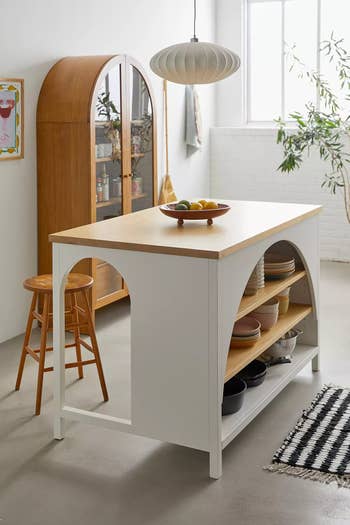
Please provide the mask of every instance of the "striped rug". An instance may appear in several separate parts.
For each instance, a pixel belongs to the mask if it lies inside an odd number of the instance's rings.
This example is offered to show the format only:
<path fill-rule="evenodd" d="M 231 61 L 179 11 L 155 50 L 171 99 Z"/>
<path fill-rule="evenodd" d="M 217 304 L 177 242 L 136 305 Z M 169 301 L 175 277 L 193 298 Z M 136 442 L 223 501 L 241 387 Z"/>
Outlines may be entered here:
<path fill-rule="evenodd" d="M 316 395 L 309 408 L 304 410 L 294 429 L 288 435 L 281 446 L 273 456 L 272 464 L 263 468 L 272 472 L 284 473 L 297 477 L 327 483 L 336 482 L 338 486 L 350 488 L 350 389 L 326 384 L 321 391 Z"/>

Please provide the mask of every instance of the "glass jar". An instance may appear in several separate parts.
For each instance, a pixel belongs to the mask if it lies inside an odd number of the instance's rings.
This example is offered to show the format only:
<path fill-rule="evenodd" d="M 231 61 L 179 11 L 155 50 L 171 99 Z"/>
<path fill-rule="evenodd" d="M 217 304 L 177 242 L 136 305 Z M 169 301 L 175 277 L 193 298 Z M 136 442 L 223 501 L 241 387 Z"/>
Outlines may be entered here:
<path fill-rule="evenodd" d="M 97 180 L 96 191 L 97 198 L 97 202 L 102 202 L 103 200 L 103 192 L 102 179 L 98 178 Z"/>
<path fill-rule="evenodd" d="M 132 181 L 132 193 L 133 195 L 137 195 L 142 194 L 143 186 L 142 182 L 142 177 L 139 177 L 133 176 Z"/>
<path fill-rule="evenodd" d="M 111 181 L 111 193 L 112 197 L 117 197 L 121 196 L 122 192 L 121 183 L 121 177 L 115 176 L 114 176 Z"/>

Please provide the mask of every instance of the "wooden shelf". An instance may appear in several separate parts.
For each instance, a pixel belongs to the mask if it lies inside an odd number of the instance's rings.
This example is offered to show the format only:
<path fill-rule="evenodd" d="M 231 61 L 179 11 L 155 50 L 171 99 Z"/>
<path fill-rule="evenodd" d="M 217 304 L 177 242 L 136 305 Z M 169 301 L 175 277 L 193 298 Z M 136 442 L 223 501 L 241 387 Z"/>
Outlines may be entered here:
<path fill-rule="evenodd" d="M 128 296 L 129 294 L 128 290 L 125 286 L 123 289 L 117 290 L 116 291 L 102 297 L 98 297 L 96 300 L 96 304 L 95 309 L 98 309 L 103 307 L 116 301 Z"/>
<path fill-rule="evenodd" d="M 227 360 L 225 378 L 225 382 L 227 381 L 260 355 L 277 340 L 312 312 L 312 308 L 310 305 L 296 304 L 290 304 L 288 312 L 278 319 L 277 323 L 269 330 L 263 332 L 259 340 L 250 348 L 240 349 L 238 348 L 230 349 Z"/>
<path fill-rule="evenodd" d="M 111 156 L 109 157 L 96 157 L 96 163 L 106 162 L 110 162 L 115 160 L 119 160 L 122 158 L 120 157 L 114 158 Z M 131 158 L 140 158 L 145 156 L 145 154 L 143 153 L 134 153 L 136 154 L 131 154 Z"/>
<path fill-rule="evenodd" d="M 236 413 L 222 417 L 222 432 L 221 439 L 222 449 L 226 446 L 260 413 L 274 398 L 305 366 L 314 357 L 318 354 L 318 347 L 303 345 L 297 345 L 292 357 L 292 362 L 289 364 L 284 364 L 276 365 L 268 369 L 266 378 L 263 384 L 256 388 L 249 388 L 246 392 L 242 409 Z"/>
<path fill-rule="evenodd" d="M 107 201 L 97 202 L 96 204 L 96 208 L 100 208 L 110 206 L 121 202 L 122 198 L 123 197 L 114 197 Z M 148 195 L 145 193 L 140 193 L 142 194 L 132 195 L 131 200 L 140 199 L 145 197 Z"/>
<path fill-rule="evenodd" d="M 265 282 L 265 287 L 258 290 L 258 292 L 253 296 L 243 296 L 240 305 L 236 319 L 237 320 L 247 315 L 261 305 L 278 294 L 279 293 L 306 276 L 306 270 L 299 270 L 294 272 L 291 276 L 285 279 L 281 280 L 273 280 Z"/>
<path fill-rule="evenodd" d="M 96 157 L 95 161 L 97 162 L 95 163 L 107 162 L 114 161 L 112 160 L 116 160 L 118 159 L 114 159 L 110 156 L 108 157 Z"/>

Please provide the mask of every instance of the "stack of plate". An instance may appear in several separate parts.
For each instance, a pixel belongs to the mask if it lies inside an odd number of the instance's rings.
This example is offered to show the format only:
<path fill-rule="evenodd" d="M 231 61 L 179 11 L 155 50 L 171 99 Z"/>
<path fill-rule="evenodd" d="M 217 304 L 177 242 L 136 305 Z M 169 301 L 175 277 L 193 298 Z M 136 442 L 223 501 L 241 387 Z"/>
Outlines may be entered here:
<path fill-rule="evenodd" d="M 264 287 L 265 286 L 264 271 L 264 255 L 259 261 L 256 267 L 257 275 L 257 279 L 258 283 L 257 284 L 259 289 Z"/>
<path fill-rule="evenodd" d="M 283 279 L 288 277 L 294 273 L 295 269 L 295 259 L 289 256 L 285 256 L 278 254 L 273 253 L 265 254 L 265 262 L 264 264 L 265 278 L 269 280 L 278 279 Z"/>
<path fill-rule="evenodd" d="M 248 316 L 246 316 L 237 321 L 234 325 L 230 348 L 248 348 L 254 345 L 259 338 L 260 338 L 261 332 L 260 330 L 261 326 L 260 322 L 253 318 Z"/>
<path fill-rule="evenodd" d="M 259 289 L 264 287 L 264 257 L 262 257 L 254 269 L 249 279 L 244 292 L 244 295 L 255 295 Z"/>

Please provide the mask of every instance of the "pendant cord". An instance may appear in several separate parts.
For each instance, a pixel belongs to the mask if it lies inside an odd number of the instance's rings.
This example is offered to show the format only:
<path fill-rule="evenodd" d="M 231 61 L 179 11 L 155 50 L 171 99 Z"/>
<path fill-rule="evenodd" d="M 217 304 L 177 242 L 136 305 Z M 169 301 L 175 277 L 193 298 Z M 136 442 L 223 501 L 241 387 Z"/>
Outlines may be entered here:
<path fill-rule="evenodd" d="M 193 38 L 196 39 L 196 21 L 197 13 L 196 4 L 196 0 L 194 0 L 194 23 L 193 27 L 194 31 L 194 35 Z"/>

